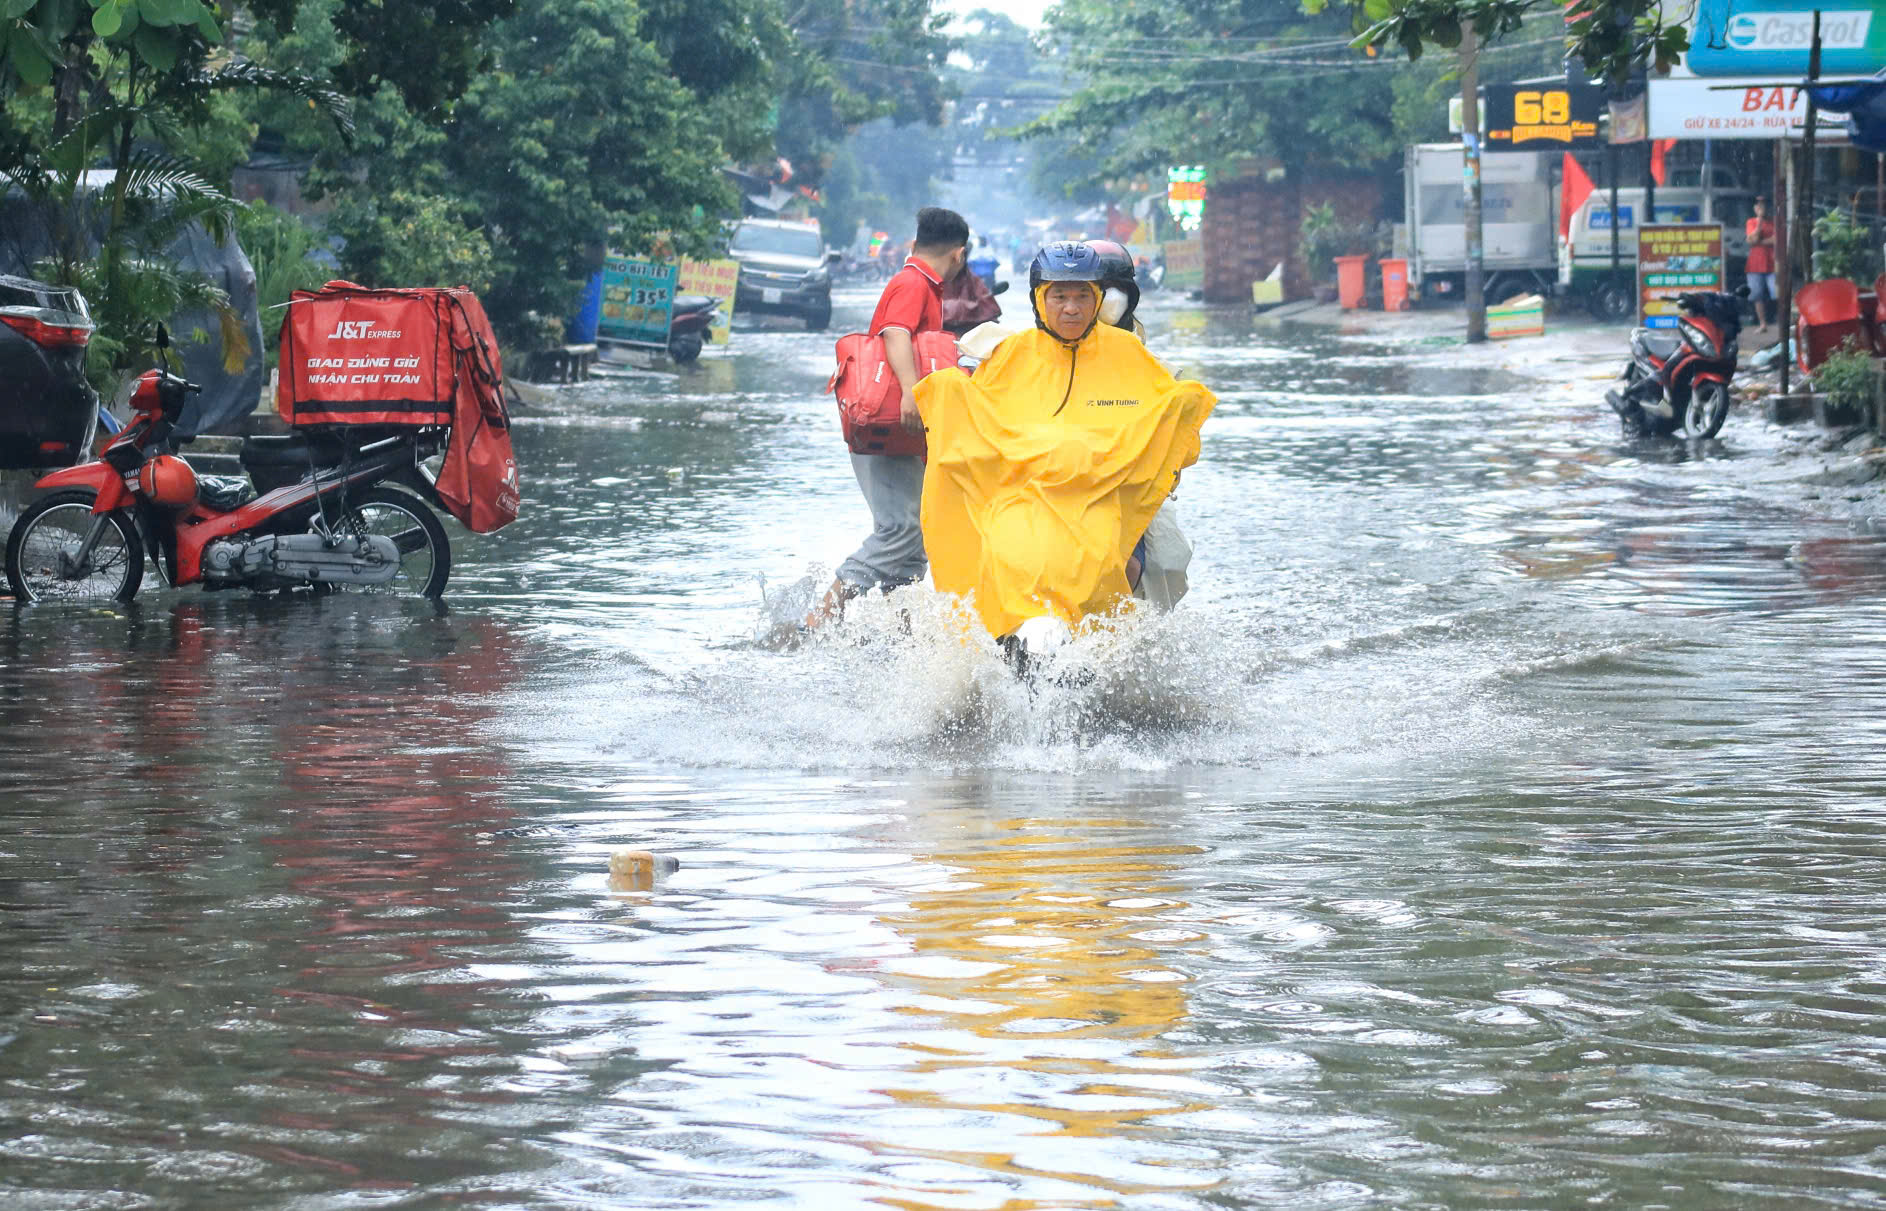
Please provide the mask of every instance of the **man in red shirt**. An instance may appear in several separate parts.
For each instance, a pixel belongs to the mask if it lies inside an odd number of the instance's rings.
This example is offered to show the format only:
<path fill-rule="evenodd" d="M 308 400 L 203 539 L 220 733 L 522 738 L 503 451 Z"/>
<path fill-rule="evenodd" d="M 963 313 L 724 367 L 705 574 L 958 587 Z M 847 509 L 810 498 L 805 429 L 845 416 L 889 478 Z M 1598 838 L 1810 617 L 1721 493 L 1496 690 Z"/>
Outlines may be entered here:
<path fill-rule="evenodd" d="M 1757 197 L 1753 206 L 1753 216 L 1746 223 L 1748 250 L 1745 274 L 1750 300 L 1754 306 L 1759 326 L 1767 327 L 1777 300 L 1775 284 L 1775 224 L 1767 218 L 1767 198 Z"/>
<path fill-rule="evenodd" d="M 840 567 L 820 609 L 806 620 L 812 626 L 841 612 L 844 601 L 876 587 L 886 591 L 915 582 L 927 570 L 920 521 L 924 458 L 916 455 L 871 455 L 851 453 L 852 465 L 874 521 L 872 533 Z M 914 248 L 903 266 L 886 284 L 867 331 L 884 339 L 887 361 L 902 387 L 900 412 L 903 425 L 915 433 L 923 426 L 913 393 L 919 378 L 913 338 L 917 333 L 942 330 L 942 285 L 962 271 L 967 257 L 968 227 L 962 216 L 948 209 L 930 207 L 918 211 Z"/>

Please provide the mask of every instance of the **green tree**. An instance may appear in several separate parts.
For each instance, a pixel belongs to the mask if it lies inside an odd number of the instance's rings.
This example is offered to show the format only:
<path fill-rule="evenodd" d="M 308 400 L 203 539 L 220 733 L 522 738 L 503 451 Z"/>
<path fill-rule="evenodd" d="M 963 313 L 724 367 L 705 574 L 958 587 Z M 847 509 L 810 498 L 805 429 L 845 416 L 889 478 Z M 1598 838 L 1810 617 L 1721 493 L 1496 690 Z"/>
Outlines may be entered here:
<path fill-rule="evenodd" d="M 1066 0 L 1052 11 L 1048 37 L 1077 87 L 1070 99 L 1028 128 L 1030 134 L 1066 136 L 1070 155 L 1090 166 L 1079 183 L 1090 184 L 1183 163 L 1216 164 L 1249 155 L 1272 159 L 1294 174 L 1313 167 L 1359 167 L 1387 159 L 1398 149 L 1392 121 L 1391 73 L 1346 48 L 1349 22 L 1337 15 L 1305 16 L 1294 0 L 1175 0 L 1157 7 L 1126 6 L 1101 0 Z"/>
<path fill-rule="evenodd" d="M 491 67 L 490 26 L 515 12 L 516 0 L 325 0 L 312 6 L 330 30 L 340 53 L 327 69 L 339 89 L 352 96 L 370 96 L 384 85 L 396 89 L 408 109 L 421 114 L 447 110 L 477 76 Z M 289 30 L 298 24 L 299 11 L 309 0 L 246 0 L 247 9 L 274 30 Z"/>
<path fill-rule="evenodd" d="M 6 0 L 0 7 L 0 173 L 36 204 L 47 230 L 49 248 L 37 271 L 57 282 L 80 287 L 93 305 L 100 331 L 88 349 L 88 366 L 95 379 L 107 379 L 136 354 L 136 338 L 152 322 L 183 308 L 208 306 L 222 317 L 224 362 L 239 367 L 250 349 L 224 298 L 199 276 L 178 271 L 166 251 L 194 223 L 223 239 L 238 207 L 188 153 L 205 145 L 204 131 L 228 124 L 232 110 L 221 100 L 234 90 L 273 89 L 293 92 L 348 130 L 345 104 L 317 81 L 220 55 L 224 32 L 217 12 L 199 0 Z"/>
<path fill-rule="evenodd" d="M 1464 23 L 1471 22 L 1482 44 L 1509 38 L 1534 16 L 1547 13 L 1562 21 L 1568 6 L 1558 0 L 1301 0 L 1304 11 L 1318 15 L 1334 12 L 1349 17 L 1355 45 L 1383 50 L 1399 47 L 1409 59 L 1418 59 L 1427 46 L 1455 49 L 1461 43 Z M 1681 20 L 1689 15 L 1689 5 L 1668 6 L 1661 0 L 1581 0 L 1566 27 L 1566 52 L 1584 62 L 1594 74 L 1621 81 L 1647 66 L 1666 72 L 1688 48 L 1688 33 Z"/>

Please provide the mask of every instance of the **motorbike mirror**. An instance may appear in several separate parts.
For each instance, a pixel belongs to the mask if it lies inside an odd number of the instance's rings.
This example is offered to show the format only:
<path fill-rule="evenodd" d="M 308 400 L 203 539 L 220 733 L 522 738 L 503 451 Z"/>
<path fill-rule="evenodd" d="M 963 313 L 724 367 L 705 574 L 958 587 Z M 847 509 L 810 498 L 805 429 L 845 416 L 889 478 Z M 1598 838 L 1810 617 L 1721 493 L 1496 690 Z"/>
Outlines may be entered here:
<path fill-rule="evenodd" d="M 992 288 L 991 293 L 994 295 L 999 295 L 1005 292 L 1009 289 L 1011 283 L 1007 281 L 1000 281 Z"/>
<path fill-rule="evenodd" d="M 1748 286 L 1745 284 L 1737 287 L 1733 293 L 1740 299 L 1745 299 L 1749 297 L 1750 292 Z"/>
<path fill-rule="evenodd" d="M 825 260 L 827 264 L 836 264 L 843 260 L 843 252 L 836 250 L 828 250 L 825 255 Z"/>
<path fill-rule="evenodd" d="M 155 327 L 153 341 L 158 350 L 167 350 L 170 346 L 170 339 L 167 326 L 160 321 Z"/>

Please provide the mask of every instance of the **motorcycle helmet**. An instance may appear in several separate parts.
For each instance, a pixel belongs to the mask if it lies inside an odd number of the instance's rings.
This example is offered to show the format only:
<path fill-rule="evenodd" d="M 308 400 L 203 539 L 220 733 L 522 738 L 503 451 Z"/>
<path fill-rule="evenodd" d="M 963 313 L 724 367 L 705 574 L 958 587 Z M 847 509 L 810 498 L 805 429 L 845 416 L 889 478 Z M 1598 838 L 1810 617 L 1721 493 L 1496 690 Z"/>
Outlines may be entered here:
<path fill-rule="evenodd" d="M 197 480 L 194 472 L 184 460 L 174 455 L 159 455 L 144 463 L 138 471 L 138 484 L 140 492 L 155 503 L 166 507 L 181 508 L 194 503 L 197 498 Z"/>
<path fill-rule="evenodd" d="M 1056 282 L 1084 282 L 1092 284 L 1098 293 L 1103 270 L 1099 256 L 1091 246 L 1077 241 L 1060 241 L 1044 246 L 1036 255 L 1029 267 L 1030 299 L 1036 325 L 1059 340 L 1063 340 L 1046 321 L 1041 310 L 1043 287 Z M 1087 333 L 1083 332 L 1079 339 L 1084 339 Z"/>
<path fill-rule="evenodd" d="M 1129 331 L 1134 330 L 1134 314 L 1141 295 L 1135 263 L 1128 249 L 1118 242 L 1110 240 L 1094 240 L 1087 243 L 1099 255 L 1103 274 L 1099 281 L 1103 290 L 1102 321 Z"/>

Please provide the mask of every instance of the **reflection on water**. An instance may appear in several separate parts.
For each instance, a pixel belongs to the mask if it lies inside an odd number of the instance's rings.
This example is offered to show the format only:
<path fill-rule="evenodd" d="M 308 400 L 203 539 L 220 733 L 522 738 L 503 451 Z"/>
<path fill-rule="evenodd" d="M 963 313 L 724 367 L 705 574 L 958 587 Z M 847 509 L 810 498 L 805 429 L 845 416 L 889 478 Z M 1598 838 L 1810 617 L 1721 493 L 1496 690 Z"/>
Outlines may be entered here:
<path fill-rule="evenodd" d="M 1244 315 L 1149 299 L 1153 347 L 1222 397 L 1184 492 L 1195 592 L 1171 617 L 1127 616 L 1077 643 L 1070 677 L 1030 692 L 927 590 L 861 602 L 832 634 L 790 653 L 755 646 L 769 611 L 820 585 L 867 524 L 823 387 L 830 337 L 766 326 L 686 370 L 591 382 L 517 418 L 526 515 L 497 536 L 456 535 L 454 591 L 446 608 L 373 599 L 150 593 L 133 606 L 0 610 L 0 945 L 0 1206 L 32 1208 L 249 1206 L 1388 1207 L 1872 1205 L 1883 1186 L 1877 805 L 1885 784 L 1880 537 L 1764 503 L 1772 438 L 1744 411 L 1707 447 L 1620 442 L 1597 393 L 1538 388 L 1447 346 L 1254 328 Z M 607 856 L 625 845 L 679 858 L 678 870 L 611 886 Z M 840 330 L 868 313 L 870 291 L 840 292 Z"/>

